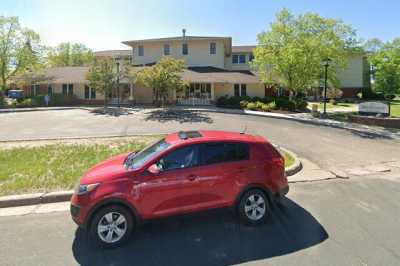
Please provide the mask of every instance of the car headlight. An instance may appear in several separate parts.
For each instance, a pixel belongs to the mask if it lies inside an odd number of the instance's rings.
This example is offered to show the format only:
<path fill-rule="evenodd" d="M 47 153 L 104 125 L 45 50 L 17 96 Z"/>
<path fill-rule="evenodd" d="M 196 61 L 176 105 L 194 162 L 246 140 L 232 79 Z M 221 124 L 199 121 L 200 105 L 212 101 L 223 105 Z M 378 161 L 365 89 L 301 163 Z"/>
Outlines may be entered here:
<path fill-rule="evenodd" d="M 75 194 L 80 195 L 82 195 L 94 190 L 95 189 L 101 184 L 99 183 L 95 183 L 91 184 L 78 184 L 75 189 Z"/>

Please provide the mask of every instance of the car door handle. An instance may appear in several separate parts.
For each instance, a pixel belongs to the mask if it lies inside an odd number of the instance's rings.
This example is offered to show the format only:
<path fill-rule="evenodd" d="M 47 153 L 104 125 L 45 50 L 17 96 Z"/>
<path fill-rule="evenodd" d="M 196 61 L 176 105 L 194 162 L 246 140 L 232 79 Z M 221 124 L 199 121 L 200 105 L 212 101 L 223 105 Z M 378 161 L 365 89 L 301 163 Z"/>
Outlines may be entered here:
<path fill-rule="evenodd" d="M 194 181 L 196 178 L 196 176 L 194 175 L 191 175 L 187 176 L 187 179 L 190 181 Z"/>

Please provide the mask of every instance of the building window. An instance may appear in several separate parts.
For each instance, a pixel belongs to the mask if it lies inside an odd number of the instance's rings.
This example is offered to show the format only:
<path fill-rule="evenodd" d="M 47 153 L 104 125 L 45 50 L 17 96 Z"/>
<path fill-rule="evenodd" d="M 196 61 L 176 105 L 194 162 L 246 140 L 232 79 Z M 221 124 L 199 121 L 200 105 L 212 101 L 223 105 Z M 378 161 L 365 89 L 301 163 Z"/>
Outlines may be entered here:
<path fill-rule="evenodd" d="M 247 85 L 245 84 L 234 84 L 234 96 L 238 97 L 243 96 L 247 96 Z"/>
<path fill-rule="evenodd" d="M 166 56 L 170 55 L 170 45 L 168 44 L 164 44 L 164 55 Z"/>
<path fill-rule="evenodd" d="M 62 93 L 63 95 L 67 95 L 72 96 L 74 93 L 73 88 L 73 84 L 62 84 Z"/>
<path fill-rule="evenodd" d="M 143 45 L 139 45 L 138 48 L 138 56 L 144 56 L 144 49 Z"/>
<path fill-rule="evenodd" d="M 68 95 L 71 96 L 75 93 L 74 92 L 73 84 L 69 84 L 68 91 Z"/>
<path fill-rule="evenodd" d="M 246 55 L 244 54 L 234 54 L 236 55 L 232 55 L 232 63 L 235 64 L 242 64 L 246 63 Z"/>
<path fill-rule="evenodd" d="M 62 94 L 64 95 L 68 95 L 68 84 L 62 84 Z"/>
<path fill-rule="evenodd" d="M 85 85 L 85 89 L 84 87 L 85 93 L 84 92 L 85 99 L 89 99 L 90 97 L 90 90 L 89 86 Z"/>
<path fill-rule="evenodd" d="M 241 84 L 241 96 L 247 96 L 247 85 L 245 84 Z"/>
<path fill-rule="evenodd" d="M 92 88 L 91 89 L 91 97 L 90 95 L 91 99 L 96 99 L 96 89 Z"/>
<path fill-rule="evenodd" d="M 53 92 L 52 85 L 49 84 L 47 90 L 47 95 L 52 96 Z"/>
<path fill-rule="evenodd" d="M 37 96 L 38 92 L 40 88 L 39 85 L 35 84 L 36 85 L 31 85 L 31 92 L 32 96 Z"/>
<path fill-rule="evenodd" d="M 234 96 L 239 97 L 240 95 L 240 84 L 234 84 Z"/>
<path fill-rule="evenodd" d="M 212 42 L 211 44 L 210 42 L 210 54 L 216 54 L 216 43 Z"/>
<path fill-rule="evenodd" d="M 182 54 L 184 55 L 188 55 L 188 44 L 187 43 L 183 43 L 182 46 Z"/>
<path fill-rule="evenodd" d="M 254 56 L 252 52 L 249 56 L 249 60 L 250 62 L 254 60 Z"/>

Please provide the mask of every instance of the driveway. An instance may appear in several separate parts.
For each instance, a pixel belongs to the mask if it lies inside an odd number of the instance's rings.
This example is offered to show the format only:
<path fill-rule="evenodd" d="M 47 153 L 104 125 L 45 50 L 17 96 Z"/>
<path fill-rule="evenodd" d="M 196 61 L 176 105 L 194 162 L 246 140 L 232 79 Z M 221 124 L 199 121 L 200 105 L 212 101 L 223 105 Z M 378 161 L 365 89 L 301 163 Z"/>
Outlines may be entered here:
<path fill-rule="evenodd" d="M 241 225 L 231 213 L 225 210 L 220 210 L 187 216 L 168 218 L 147 223 L 138 229 L 126 246 L 113 250 L 101 250 L 93 246 L 83 231 L 78 229 L 71 220 L 67 211 L 32 215 L 0 217 L 0 226 L 3 230 L 0 242 L 0 265 L 185 265 L 229 265 L 249 263 L 245 265 L 400 265 L 399 221 L 400 205 L 399 172 L 386 176 L 367 176 L 343 180 L 292 184 L 291 190 L 282 205 L 275 206 L 269 221 L 261 227 L 249 227 Z"/>
<path fill-rule="evenodd" d="M 347 168 L 400 160 L 400 143 L 394 140 L 379 138 L 375 136 L 362 135 L 346 130 L 306 124 L 298 122 L 263 117 L 194 111 L 162 111 L 151 109 L 137 109 L 129 114 L 116 117 L 97 114 L 87 110 L 75 109 L 73 110 L 43 111 L 16 113 L 6 113 L 0 114 L 0 140 L 96 136 L 138 134 L 159 134 L 173 132 L 181 130 L 210 129 L 240 131 L 247 128 L 247 132 L 262 135 L 274 143 L 291 149 L 301 157 L 309 160 L 326 169 L 337 168 Z"/>

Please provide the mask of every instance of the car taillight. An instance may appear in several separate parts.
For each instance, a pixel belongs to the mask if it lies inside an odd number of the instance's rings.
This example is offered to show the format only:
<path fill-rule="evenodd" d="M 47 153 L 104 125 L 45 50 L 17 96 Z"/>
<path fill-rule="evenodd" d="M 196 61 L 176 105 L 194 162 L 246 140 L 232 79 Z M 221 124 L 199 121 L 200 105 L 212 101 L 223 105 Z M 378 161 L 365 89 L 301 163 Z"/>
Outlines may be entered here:
<path fill-rule="evenodd" d="M 284 167 L 285 163 L 284 158 L 278 150 L 279 148 L 274 147 L 272 144 L 270 147 L 272 155 L 272 162 L 278 166 L 283 167 Z"/>
<path fill-rule="evenodd" d="M 272 162 L 278 166 L 283 167 L 284 167 L 285 161 L 284 163 L 284 158 L 282 157 L 274 157 L 273 159 L 272 157 Z"/>

